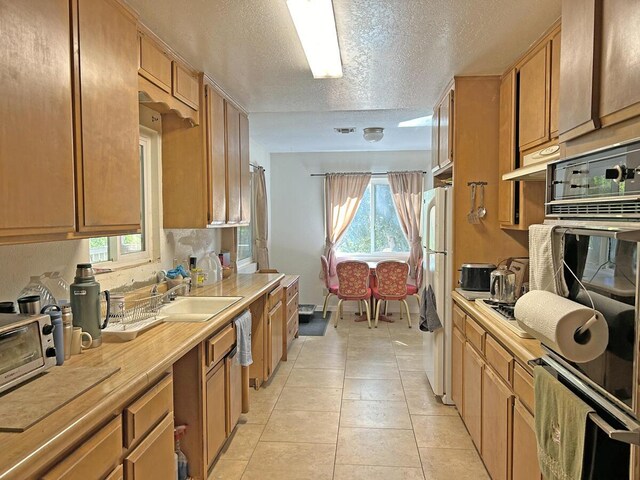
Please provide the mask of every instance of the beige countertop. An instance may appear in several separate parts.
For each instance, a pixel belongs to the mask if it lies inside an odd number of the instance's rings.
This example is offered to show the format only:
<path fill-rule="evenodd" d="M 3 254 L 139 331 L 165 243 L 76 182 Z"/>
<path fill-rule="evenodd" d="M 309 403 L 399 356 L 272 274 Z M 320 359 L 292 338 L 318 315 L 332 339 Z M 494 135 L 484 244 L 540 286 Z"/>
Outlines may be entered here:
<path fill-rule="evenodd" d="M 468 314 L 472 316 L 480 325 L 513 354 L 516 360 L 529 371 L 533 369 L 526 363 L 530 360 L 540 357 L 544 354 L 539 341 L 534 339 L 525 339 L 520 337 L 494 319 L 487 315 L 471 301 L 465 299 L 462 295 L 453 290 L 452 295 L 453 300 Z"/>
<path fill-rule="evenodd" d="M 196 323 L 186 322 L 162 323 L 142 334 L 134 340 L 126 343 L 105 343 L 101 346 L 73 357 L 58 368 L 85 366 L 112 366 L 121 368 L 118 372 L 22 433 L 0 433 L 0 479 L 27 479 L 38 473 L 44 467 L 62 456 L 73 447 L 76 442 L 90 434 L 115 415 L 134 398 L 191 349 L 227 324 L 258 298 L 266 293 L 285 277 L 281 274 L 247 274 L 233 276 L 214 285 L 194 289 L 190 296 L 242 296 L 242 299 L 209 321 Z M 25 409 L 37 407 L 37 398 Z"/>

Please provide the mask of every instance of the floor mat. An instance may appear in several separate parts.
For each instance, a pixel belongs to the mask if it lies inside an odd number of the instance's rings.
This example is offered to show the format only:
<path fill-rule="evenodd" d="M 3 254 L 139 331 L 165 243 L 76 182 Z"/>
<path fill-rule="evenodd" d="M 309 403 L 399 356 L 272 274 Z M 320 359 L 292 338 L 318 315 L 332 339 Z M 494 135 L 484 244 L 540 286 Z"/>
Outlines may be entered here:
<path fill-rule="evenodd" d="M 331 312 L 327 312 L 327 318 L 325 319 L 322 318 L 322 311 L 315 311 L 311 317 L 310 321 L 305 323 L 299 322 L 299 336 L 324 336 L 327 328 Z"/>

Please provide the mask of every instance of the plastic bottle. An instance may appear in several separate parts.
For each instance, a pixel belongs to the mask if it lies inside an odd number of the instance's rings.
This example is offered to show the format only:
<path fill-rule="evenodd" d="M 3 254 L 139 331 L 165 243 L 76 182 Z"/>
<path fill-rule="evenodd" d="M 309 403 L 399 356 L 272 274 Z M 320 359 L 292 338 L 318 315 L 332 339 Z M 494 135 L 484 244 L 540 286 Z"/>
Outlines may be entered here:
<path fill-rule="evenodd" d="M 65 359 L 64 336 L 63 328 L 62 313 L 57 305 L 47 305 L 42 309 L 41 313 L 50 315 L 50 317 L 53 328 L 53 333 L 54 345 L 56 353 L 56 365 L 63 365 Z"/>
<path fill-rule="evenodd" d="M 180 440 L 186 433 L 187 425 L 182 425 L 175 428 L 174 433 L 175 445 L 175 449 L 177 469 L 177 480 L 186 480 L 188 477 L 188 461 L 186 455 L 181 451 L 180 444 Z"/>

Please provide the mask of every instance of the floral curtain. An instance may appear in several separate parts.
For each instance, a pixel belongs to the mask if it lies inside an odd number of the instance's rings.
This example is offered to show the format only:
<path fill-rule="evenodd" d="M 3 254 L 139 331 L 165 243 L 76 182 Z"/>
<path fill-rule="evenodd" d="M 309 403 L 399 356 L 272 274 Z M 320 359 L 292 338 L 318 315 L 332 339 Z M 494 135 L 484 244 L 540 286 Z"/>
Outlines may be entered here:
<path fill-rule="evenodd" d="M 416 171 L 412 172 L 388 172 L 388 178 L 392 193 L 393 200 L 401 227 L 409 244 L 410 248 L 409 264 L 410 268 L 410 276 L 415 278 L 417 270 L 420 266 L 422 255 L 422 242 L 420 226 L 422 212 L 423 194 L 423 180 L 424 176 L 422 172 Z"/>
<path fill-rule="evenodd" d="M 351 174 L 327 174 L 325 178 L 325 253 L 329 266 L 329 276 L 336 276 L 336 262 L 335 246 L 343 236 L 355 215 L 371 177 L 371 173 Z"/>
<path fill-rule="evenodd" d="M 254 227 L 255 231 L 255 249 L 256 261 L 258 265 L 258 269 L 269 269 L 269 254 L 267 246 L 268 234 L 268 221 L 267 198 L 267 193 L 265 177 L 265 171 L 263 167 L 258 167 L 253 171 L 254 191 L 254 202 L 255 211 L 254 215 L 255 219 Z"/>

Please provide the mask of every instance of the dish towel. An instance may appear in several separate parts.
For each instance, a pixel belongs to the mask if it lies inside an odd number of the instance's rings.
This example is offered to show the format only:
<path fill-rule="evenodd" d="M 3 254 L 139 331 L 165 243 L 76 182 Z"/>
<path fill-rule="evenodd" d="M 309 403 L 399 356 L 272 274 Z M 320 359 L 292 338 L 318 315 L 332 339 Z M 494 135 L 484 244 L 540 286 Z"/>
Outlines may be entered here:
<path fill-rule="evenodd" d="M 582 480 L 583 459 L 585 442 L 585 433 L 588 414 L 593 410 L 541 366 L 536 366 L 534 370 L 535 412 L 535 430 L 538 448 L 538 458 L 541 472 L 546 480 Z"/>
<path fill-rule="evenodd" d="M 564 238 L 560 235 L 554 235 L 555 225 L 530 225 L 529 231 L 530 278 L 529 281 L 530 290 L 544 290 L 566 298 L 569 294 L 568 288 L 564 278 L 563 258 L 564 244 Z"/>
<path fill-rule="evenodd" d="M 429 332 L 433 332 L 442 327 L 442 324 L 437 311 L 436 298 L 431 285 L 429 285 L 422 290 L 420 306 L 420 323 L 419 327 L 421 331 Z"/>
<path fill-rule="evenodd" d="M 252 364 L 251 337 L 252 321 L 251 312 L 248 310 L 235 319 L 235 323 L 237 335 L 238 359 L 241 366 L 248 366 Z"/>

